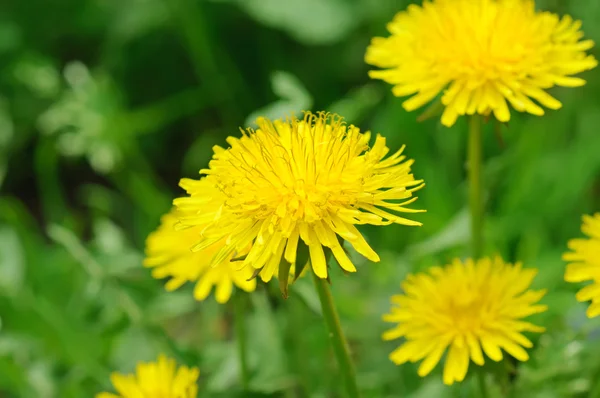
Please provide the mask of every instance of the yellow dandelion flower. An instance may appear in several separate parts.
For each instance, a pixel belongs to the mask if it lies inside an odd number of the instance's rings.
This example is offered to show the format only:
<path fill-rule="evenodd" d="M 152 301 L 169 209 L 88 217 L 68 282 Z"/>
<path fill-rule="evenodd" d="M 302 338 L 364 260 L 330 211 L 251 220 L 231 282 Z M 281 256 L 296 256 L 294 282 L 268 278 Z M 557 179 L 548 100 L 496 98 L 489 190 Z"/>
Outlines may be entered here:
<path fill-rule="evenodd" d="M 308 258 L 316 275 L 321 278 L 327 278 L 326 249 L 330 250 L 341 267 L 347 272 L 355 272 L 356 268 L 342 247 L 340 239 L 345 239 L 361 254 L 372 261 L 379 261 L 379 257 L 366 241 L 355 225 L 359 224 L 386 225 L 393 223 L 408 225 L 422 225 L 390 212 L 418 212 L 405 207 L 417 199 L 412 193 L 423 186 L 422 181 L 415 179 L 410 171 L 413 161 L 402 156 L 402 149 L 385 159 L 389 151 L 384 137 L 377 135 L 373 147 L 369 147 L 370 132 L 362 133 L 353 125 L 347 126 L 339 116 L 322 113 L 317 115 L 307 112 L 304 118 L 272 121 L 262 118 L 257 119 L 258 129 L 244 132 L 241 138 L 228 137 L 229 149 L 216 146 L 209 168 L 199 171 L 207 176 L 198 181 L 183 179 L 181 185 L 187 190 L 189 197 L 175 199 L 175 206 L 194 215 L 180 219 L 183 225 L 206 225 L 202 231 L 202 238 L 194 250 L 202 250 L 224 239 L 225 243 L 211 261 L 218 262 L 252 243 L 243 263 L 260 271 L 261 278 L 266 281 L 277 275 L 280 264 L 287 264 L 287 269 L 301 260 L 297 269 L 303 268 Z M 213 185 L 219 192 L 219 196 L 201 186 L 208 183 Z"/>
<path fill-rule="evenodd" d="M 423 360 L 418 370 L 419 376 L 423 377 L 430 373 L 448 348 L 443 374 L 443 382 L 448 385 L 464 380 L 471 359 L 477 365 L 484 365 L 484 354 L 495 362 L 503 359 L 502 349 L 518 360 L 525 361 L 529 358 L 523 347 L 531 349 L 532 343 L 521 332 L 544 332 L 543 328 L 521 320 L 527 316 L 545 311 L 548 307 L 536 303 L 544 296 L 545 290 L 534 291 L 528 289 L 538 270 L 522 268 L 521 264 L 510 265 L 498 257 L 494 259 L 486 258 L 474 262 L 471 258 L 463 262 L 457 259 L 445 267 L 432 267 L 429 272 L 408 276 L 401 286 L 404 293 L 391 298 L 392 306 L 391 313 L 384 315 L 384 321 L 399 324 L 382 335 L 384 340 L 404 338 L 405 342 L 390 354 L 390 358 L 396 365 Z"/>
<path fill-rule="evenodd" d="M 366 51 L 365 62 L 384 70 L 369 71 L 370 77 L 383 80 L 393 85 L 393 94 L 400 97 L 412 96 L 402 104 L 407 111 L 412 111 L 430 102 L 442 91 L 441 101 L 445 108 L 441 122 L 447 126 L 453 125 L 459 115 L 488 114 L 493 113 L 497 120 L 505 123 L 511 118 L 507 102 L 518 111 L 540 116 L 545 112 L 538 104 L 551 109 L 560 109 L 561 103 L 545 91 L 554 86 L 577 87 L 585 84 L 584 79 L 571 76 L 597 66 L 596 58 L 585 53 L 595 44 L 590 40 L 582 40 L 581 21 L 574 20 L 568 15 L 563 17 L 547 12 L 536 11 L 534 0 L 433 0 L 423 2 L 422 6 L 410 5 L 407 10 L 397 14 L 387 27 L 392 36 L 374 38 Z"/>
<path fill-rule="evenodd" d="M 187 282 L 196 282 L 194 297 L 200 301 L 206 299 L 215 285 L 216 287 L 215 297 L 217 302 L 224 303 L 228 301 L 232 293 L 233 285 L 247 292 L 255 291 L 256 281 L 252 279 L 253 271 L 250 267 L 241 268 L 242 262 L 237 260 L 233 257 L 245 255 L 248 251 L 248 246 L 237 252 L 233 252 L 228 256 L 216 263 L 211 263 L 211 259 L 224 244 L 223 240 L 212 246 L 199 251 L 193 252 L 191 249 L 201 237 L 202 226 L 198 225 L 190 228 L 176 228 L 179 217 L 185 217 L 185 213 L 174 209 L 169 213 L 163 216 L 159 228 L 148 236 L 146 243 L 146 257 L 144 261 L 144 266 L 153 268 L 152 277 L 159 279 L 167 277 L 171 278 L 164 287 L 169 291 L 173 291 Z"/>
<path fill-rule="evenodd" d="M 198 388 L 196 383 L 199 376 L 199 370 L 196 368 L 190 368 L 183 366 L 177 368 L 174 360 L 166 358 L 164 355 L 160 355 L 157 362 L 145 363 L 139 362 L 136 369 L 136 374 L 123 375 L 115 372 L 111 376 L 111 381 L 118 394 L 104 392 L 96 394 L 96 398 L 148 398 L 152 397 L 171 398 L 197 398 Z"/>
<path fill-rule="evenodd" d="M 581 289 L 576 295 L 576 299 L 582 302 L 591 301 L 591 305 L 587 308 L 587 317 L 592 318 L 600 315 L 600 213 L 596 213 L 594 216 L 584 215 L 581 230 L 590 239 L 573 239 L 568 242 L 568 247 L 573 252 L 568 252 L 563 255 L 564 260 L 570 262 L 567 266 L 565 276 L 566 282 L 578 282 L 591 281 L 593 283 Z"/>

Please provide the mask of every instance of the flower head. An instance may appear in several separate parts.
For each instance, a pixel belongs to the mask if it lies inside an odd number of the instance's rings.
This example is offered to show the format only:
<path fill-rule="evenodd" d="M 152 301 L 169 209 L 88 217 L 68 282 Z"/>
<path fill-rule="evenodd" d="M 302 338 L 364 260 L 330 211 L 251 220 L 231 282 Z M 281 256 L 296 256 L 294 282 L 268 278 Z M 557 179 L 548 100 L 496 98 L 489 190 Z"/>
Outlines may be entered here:
<path fill-rule="evenodd" d="M 552 13 L 535 11 L 534 0 L 433 0 L 424 2 L 422 6 L 410 5 L 406 11 L 398 13 L 388 27 L 391 36 L 385 38 L 375 37 L 364 56 L 367 63 L 384 69 L 369 72 L 372 78 L 383 80 L 393 85 L 394 96 L 413 96 L 402 104 L 407 111 L 412 111 L 431 101 L 442 91 L 441 101 L 445 108 L 441 122 L 447 126 L 453 125 L 459 115 L 493 113 L 497 120 L 505 123 L 511 118 L 507 102 L 516 110 L 539 116 L 545 114 L 539 104 L 551 109 L 560 109 L 561 103 L 544 90 L 556 86 L 574 87 L 585 85 L 585 80 L 571 76 L 597 66 L 595 58 L 585 52 L 595 44 L 590 40 L 582 40 L 581 23 L 568 16 L 560 17 Z"/>
<path fill-rule="evenodd" d="M 391 353 L 390 358 L 396 364 L 423 360 L 417 372 L 422 378 L 430 373 L 448 348 L 443 374 L 444 384 L 451 384 L 462 381 L 466 376 L 470 360 L 479 365 L 484 365 L 484 354 L 494 361 L 499 361 L 503 358 L 502 349 L 520 361 L 528 361 L 528 354 L 523 348 L 532 348 L 532 343 L 521 332 L 541 332 L 545 329 L 521 320 L 527 316 L 545 311 L 547 306 L 536 304 L 546 292 L 527 290 L 536 274 L 536 269 L 522 269 L 520 264 L 510 265 L 498 257 L 494 259 L 485 258 L 474 262 L 471 258 L 463 262 L 457 259 L 445 267 L 433 267 L 428 272 L 409 276 L 402 284 L 403 294 L 393 296 L 391 313 L 384 315 L 383 320 L 398 324 L 383 335 L 384 341 L 403 337 L 405 341 L 400 347 Z"/>
<path fill-rule="evenodd" d="M 241 261 L 237 261 L 232 257 L 243 255 L 248 252 L 248 246 L 215 263 L 211 263 L 211 258 L 224 244 L 223 240 L 210 247 L 195 252 L 191 249 L 201 237 L 202 225 L 182 229 L 176 228 L 179 217 L 185 217 L 185 212 L 174 210 L 163 216 L 159 228 L 148 236 L 146 243 L 146 258 L 144 262 L 144 266 L 153 268 L 152 276 L 156 278 L 171 277 L 165 286 L 168 291 L 173 291 L 187 282 L 196 282 L 194 297 L 198 300 L 203 300 L 207 298 L 213 286 L 217 286 L 215 297 L 218 303 L 224 303 L 228 301 L 232 293 L 233 285 L 250 292 L 256 288 L 256 281 L 252 278 L 253 270 L 248 267 L 240 269 Z"/>
<path fill-rule="evenodd" d="M 199 370 L 196 368 L 189 368 L 183 365 L 177 369 L 175 361 L 167 358 L 163 355 L 160 355 L 157 362 L 146 363 L 140 362 L 137 366 L 135 375 L 131 374 L 125 375 L 114 372 L 111 376 L 111 381 L 118 394 L 103 392 L 96 395 L 96 398 L 153 398 L 157 397 L 164 398 L 196 398 L 198 389 L 196 382 L 199 376 Z"/>
<path fill-rule="evenodd" d="M 595 317 L 600 315 L 600 213 L 596 213 L 594 216 L 584 215 L 583 218 L 582 232 L 590 238 L 586 239 L 573 239 L 568 242 L 568 247 L 573 251 L 563 254 L 563 260 L 570 262 L 567 266 L 565 276 L 566 282 L 575 282 L 592 281 L 592 283 L 579 291 L 576 296 L 577 300 L 582 302 L 591 300 L 591 304 L 586 311 L 589 318 Z"/>
<path fill-rule="evenodd" d="M 175 206 L 193 215 L 180 219 L 183 225 L 206 225 L 202 230 L 202 238 L 195 249 L 210 247 L 216 242 L 225 241 L 211 262 L 218 262 L 252 243 L 244 263 L 259 271 L 263 280 L 268 281 L 281 270 L 285 272 L 298 262 L 297 270 L 302 270 L 309 259 L 315 274 L 321 278 L 327 278 L 326 250 L 330 250 L 344 271 L 355 272 L 356 268 L 342 247 L 341 239 L 348 241 L 358 253 L 373 261 L 379 261 L 379 257 L 368 244 L 355 225 L 360 224 L 387 225 L 392 224 L 421 225 L 392 213 L 418 211 L 404 207 L 416 200 L 412 193 L 423 186 L 422 181 L 415 179 L 410 170 L 413 161 L 405 159 L 401 150 L 384 159 L 389 152 L 384 138 L 378 135 L 372 147 L 368 147 L 371 133 L 360 133 L 359 128 L 346 125 L 341 117 L 322 113 L 317 115 L 307 112 L 304 118 L 272 121 L 262 118 L 257 119 L 258 129 L 244 132 L 241 138 L 228 137 L 229 149 L 216 147 L 208 169 L 200 170 L 206 176 L 199 181 L 183 180 L 181 184 L 190 196 L 174 200 Z"/>

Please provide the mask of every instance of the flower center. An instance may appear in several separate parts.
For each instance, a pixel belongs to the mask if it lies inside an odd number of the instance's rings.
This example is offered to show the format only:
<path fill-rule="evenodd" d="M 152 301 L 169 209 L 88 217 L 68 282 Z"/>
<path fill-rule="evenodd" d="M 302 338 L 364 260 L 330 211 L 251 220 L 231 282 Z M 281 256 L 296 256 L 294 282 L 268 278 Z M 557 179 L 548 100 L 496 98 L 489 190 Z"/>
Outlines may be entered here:
<path fill-rule="evenodd" d="M 475 331 L 480 329 L 483 321 L 483 314 L 486 303 L 486 297 L 485 292 L 482 291 L 474 293 L 472 289 L 465 289 L 462 291 L 457 291 L 455 296 L 454 296 L 449 300 L 447 310 L 449 315 L 456 330 L 462 333 Z"/>
<path fill-rule="evenodd" d="M 322 188 L 311 184 L 306 184 L 302 182 L 298 182 L 295 188 L 282 195 L 281 199 L 281 203 L 285 205 L 285 213 L 277 212 L 277 215 L 281 218 L 289 216 L 296 220 L 302 219 L 307 222 L 313 222 L 322 218 L 327 212 L 329 207 L 328 202 L 329 193 Z"/>
<path fill-rule="evenodd" d="M 430 23 L 425 23 L 413 47 L 414 51 L 420 53 L 422 58 L 431 62 L 438 74 L 455 80 L 467 76 L 471 85 L 479 85 L 491 80 L 497 80 L 508 74 L 520 74 L 532 64 L 541 61 L 539 46 L 533 36 L 530 24 L 524 23 L 524 19 L 534 18 L 534 13 L 524 4 L 511 7 L 500 7 L 494 2 L 485 1 L 487 8 L 474 7 L 471 1 L 454 3 L 439 26 L 432 27 Z M 465 20 L 471 21 L 465 24 Z"/>

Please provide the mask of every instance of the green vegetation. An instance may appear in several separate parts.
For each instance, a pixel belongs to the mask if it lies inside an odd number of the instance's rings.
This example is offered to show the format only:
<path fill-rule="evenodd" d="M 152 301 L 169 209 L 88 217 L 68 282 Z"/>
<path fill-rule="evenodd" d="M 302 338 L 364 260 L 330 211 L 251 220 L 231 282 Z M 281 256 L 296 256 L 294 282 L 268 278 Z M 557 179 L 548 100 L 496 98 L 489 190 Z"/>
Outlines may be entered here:
<path fill-rule="evenodd" d="M 416 206 L 428 211 L 414 216 L 424 227 L 408 228 L 397 225 L 362 229 L 383 260 L 376 265 L 356 256 L 358 274 L 346 275 L 332 266 L 332 291 L 356 364 L 358 383 L 364 397 L 479 397 L 475 371 L 463 382 L 448 388 L 442 384 L 440 364 L 425 380 L 416 375 L 416 365 L 395 366 L 387 357 L 400 342 L 382 342 L 381 333 L 389 327 L 381 319 L 405 275 L 470 253 L 466 160 L 467 120 L 463 117 L 451 128 L 442 127 L 437 118 L 417 122 L 418 112 L 406 113 L 385 83 L 369 80 L 363 55 L 371 37 L 384 34 L 386 21 L 410 2 L 395 0 L 7 0 L 0 6 L 0 398 L 84 398 L 111 389 L 110 371 L 131 372 L 138 360 L 154 360 L 161 351 L 183 364 L 200 367 L 200 397 L 343 397 L 344 388 L 321 316 L 321 307 L 309 276 L 290 286 L 290 298 L 283 300 L 276 281 L 260 286 L 245 304 L 249 392 L 242 392 L 234 318 L 234 303 L 194 302 L 191 284 L 168 294 L 142 265 L 144 241 L 181 190 L 176 186 L 180 177 L 196 178 L 212 154 L 212 145 L 225 145 L 225 136 L 239 134 L 238 126 L 251 126 L 256 115 L 278 117 L 305 109 L 335 111 L 360 128 L 384 134 L 392 151 L 406 143 L 406 155 L 415 160 L 414 175 L 427 181 Z M 550 90 L 565 106 L 538 118 L 513 111 L 510 126 L 483 125 L 483 187 L 486 212 L 484 253 L 540 269 L 533 288 L 547 288 L 548 311 L 532 318 L 548 332 L 530 336 L 535 345 L 528 362 L 518 364 L 512 385 L 514 397 L 600 397 L 600 318 L 586 319 L 586 304 L 575 302 L 577 286 L 563 281 L 565 264 L 561 259 L 568 239 L 580 236 L 580 215 L 600 211 L 600 68 L 583 75 L 588 82 L 584 88 Z M 539 0 L 536 6 L 583 20 L 585 36 L 600 43 L 600 6 L 596 0 Z"/>

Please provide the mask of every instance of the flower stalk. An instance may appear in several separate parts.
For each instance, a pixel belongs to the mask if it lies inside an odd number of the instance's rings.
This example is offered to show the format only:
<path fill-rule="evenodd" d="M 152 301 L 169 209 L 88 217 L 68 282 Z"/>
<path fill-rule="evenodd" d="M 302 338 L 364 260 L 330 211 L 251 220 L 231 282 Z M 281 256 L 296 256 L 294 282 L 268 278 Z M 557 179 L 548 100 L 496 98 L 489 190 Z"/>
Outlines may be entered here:
<path fill-rule="evenodd" d="M 481 176 L 482 162 L 482 145 L 481 118 L 477 115 L 472 115 L 469 120 L 468 147 L 468 168 L 469 190 L 469 204 L 471 220 L 471 252 L 473 259 L 477 260 L 481 257 L 483 244 L 483 215 L 482 180 Z"/>
<path fill-rule="evenodd" d="M 469 190 L 469 205 L 471 221 L 471 256 L 476 260 L 480 258 L 482 254 L 483 240 L 483 215 L 482 182 L 481 174 L 482 164 L 482 144 L 481 117 L 478 115 L 473 115 L 469 118 L 468 147 L 468 168 Z M 489 398 L 486 380 L 486 371 L 477 372 L 477 382 L 479 389 L 481 398 Z"/>
<path fill-rule="evenodd" d="M 356 380 L 356 375 L 353 363 L 351 359 L 348 344 L 341 328 L 339 317 L 336 310 L 334 302 L 327 279 L 319 278 L 315 273 L 311 272 L 320 301 L 323 315 L 328 330 L 334 353 L 336 357 L 347 393 L 347 397 L 352 398 L 357 398 L 360 396 Z"/>

